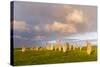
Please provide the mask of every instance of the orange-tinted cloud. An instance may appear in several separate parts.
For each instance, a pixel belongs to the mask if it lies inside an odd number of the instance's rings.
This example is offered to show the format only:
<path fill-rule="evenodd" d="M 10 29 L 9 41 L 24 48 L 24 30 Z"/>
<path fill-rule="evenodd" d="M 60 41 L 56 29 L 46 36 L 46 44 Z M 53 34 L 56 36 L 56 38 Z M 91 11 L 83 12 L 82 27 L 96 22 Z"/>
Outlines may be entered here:
<path fill-rule="evenodd" d="M 81 10 L 78 10 L 74 9 L 71 13 L 69 13 L 66 17 L 67 22 L 74 23 L 85 23 L 86 22 L 86 18 L 87 18 Z"/>
<path fill-rule="evenodd" d="M 14 20 L 13 22 L 14 26 L 14 30 L 21 31 L 25 31 L 29 30 L 27 23 L 23 21 L 18 21 Z"/>
<path fill-rule="evenodd" d="M 68 34 L 69 33 L 74 33 L 79 31 L 80 30 L 77 25 L 80 24 L 78 25 L 82 25 L 86 24 L 84 25 L 90 24 L 86 21 L 88 21 L 88 17 L 84 14 L 86 13 L 80 9 L 75 9 L 69 6 L 63 6 L 60 8 L 61 7 L 58 8 L 55 6 L 54 12 L 51 13 L 55 13 L 52 15 L 55 17 L 61 17 L 62 19 L 62 16 L 64 20 L 62 23 L 61 21 L 59 22 L 55 20 L 56 21 L 51 24 L 47 24 L 45 25 L 45 29 L 46 31 L 50 31 L 64 33 Z"/>
<path fill-rule="evenodd" d="M 77 31 L 76 27 L 72 24 L 67 24 L 55 21 L 53 24 L 48 24 L 44 27 L 47 27 L 45 29 L 48 31 L 58 32 L 63 33 L 73 33 L 77 32 Z"/>
<path fill-rule="evenodd" d="M 58 6 L 53 6 L 52 9 L 52 11 L 50 12 L 53 17 L 64 17 L 69 13 L 73 11 L 72 7 L 64 5 L 62 6 L 60 6 L 56 5 Z"/>

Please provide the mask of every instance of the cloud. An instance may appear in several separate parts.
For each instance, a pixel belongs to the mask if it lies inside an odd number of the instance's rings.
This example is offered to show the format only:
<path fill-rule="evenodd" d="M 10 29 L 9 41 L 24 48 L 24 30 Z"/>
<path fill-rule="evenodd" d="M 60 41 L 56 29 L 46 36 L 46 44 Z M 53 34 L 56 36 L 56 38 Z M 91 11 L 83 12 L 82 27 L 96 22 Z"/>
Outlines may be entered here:
<path fill-rule="evenodd" d="M 26 40 L 29 40 L 27 38 L 23 37 L 20 35 L 14 35 L 14 38 Z"/>
<path fill-rule="evenodd" d="M 26 22 L 22 21 L 18 21 L 14 20 L 13 22 L 14 26 L 14 30 L 23 32 L 24 31 L 28 31 L 29 30 L 28 25 Z"/>
<path fill-rule="evenodd" d="M 74 9 L 71 13 L 69 13 L 66 17 L 67 22 L 74 23 L 85 23 L 86 22 L 86 18 L 87 18 L 81 10 Z"/>
<path fill-rule="evenodd" d="M 35 25 L 34 28 L 35 31 L 40 31 L 41 30 L 39 26 L 37 25 Z"/>
<path fill-rule="evenodd" d="M 86 23 L 88 21 L 88 17 L 84 11 L 85 10 L 80 9 L 76 9 L 70 6 L 62 5 L 64 6 L 53 6 L 51 10 L 53 11 L 49 12 L 51 11 L 48 11 L 50 15 L 51 14 L 50 16 L 54 17 L 55 19 L 55 17 L 61 19 L 65 21 L 65 23 Z"/>
<path fill-rule="evenodd" d="M 15 35 L 14 38 L 22 39 L 22 37 L 18 35 Z"/>
<path fill-rule="evenodd" d="M 39 39 L 44 38 L 44 36 L 41 36 L 39 35 L 34 38 Z"/>
<path fill-rule="evenodd" d="M 33 27 L 36 32 L 43 32 L 48 33 L 46 32 L 51 33 L 57 33 L 66 34 L 66 35 L 70 33 L 76 33 L 80 31 L 80 28 L 82 31 L 83 27 L 82 26 L 85 26 L 85 23 L 87 26 L 88 22 L 86 22 L 87 18 L 87 17 L 84 12 L 84 11 L 77 9 L 72 8 L 71 6 L 67 6 L 63 5 L 64 6 L 53 6 L 49 8 L 53 10 L 51 12 L 47 10 L 45 10 L 49 12 L 47 12 L 48 14 L 46 15 L 51 16 L 48 18 L 52 18 L 55 20 L 50 19 L 53 20 L 49 22 L 47 21 L 46 21 L 42 24 L 41 25 L 37 24 L 39 25 L 34 25 L 34 27 Z M 46 13 L 44 10 L 42 11 Z M 59 21 L 62 20 L 64 21 Z M 46 7 L 45 9 L 47 9 Z M 79 24 L 80 26 L 78 26 Z M 61 20 L 58 20 L 59 19 Z"/>
<path fill-rule="evenodd" d="M 87 25 L 90 23 L 86 21 L 90 20 L 88 18 L 88 17 L 83 10 L 79 9 L 75 9 L 70 6 L 58 6 L 60 7 L 56 6 L 52 7 L 54 8 L 51 13 L 53 13 L 52 19 L 54 17 L 56 17 L 63 20 L 63 21 L 58 22 L 60 21 L 56 19 L 55 18 L 54 22 L 45 24 L 44 26 L 45 28 L 44 27 L 45 31 L 52 32 L 54 32 L 66 34 L 79 32 L 81 28 L 81 31 L 83 29 L 84 31 L 83 27 L 86 27 L 87 29 Z"/>
<path fill-rule="evenodd" d="M 73 11 L 72 7 L 64 5 L 62 6 L 55 5 L 57 6 L 54 6 L 50 9 L 53 11 L 50 12 L 53 17 L 63 17 L 67 15 L 69 13 Z"/>
<path fill-rule="evenodd" d="M 45 27 L 46 30 L 49 31 L 57 32 L 62 33 L 73 33 L 77 32 L 77 30 L 73 24 L 67 24 L 60 22 L 55 21 L 53 24 L 47 24 Z"/>
<path fill-rule="evenodd" d="M 35 35 L 37 36 L 33 36 L 31 40 L 33 41 L 34 40 L 40 40 L 45 39 L 45 36 L 41 35 Z"/>
<path fill-rule="evenodd" d="M 66 37 L 66 39 L 74 39 L 85 40 L 96 39 L 97 40 L 98 39 L 97 32 L 86 32 L 84 33 L 80 33 L 71 35 Z"/>

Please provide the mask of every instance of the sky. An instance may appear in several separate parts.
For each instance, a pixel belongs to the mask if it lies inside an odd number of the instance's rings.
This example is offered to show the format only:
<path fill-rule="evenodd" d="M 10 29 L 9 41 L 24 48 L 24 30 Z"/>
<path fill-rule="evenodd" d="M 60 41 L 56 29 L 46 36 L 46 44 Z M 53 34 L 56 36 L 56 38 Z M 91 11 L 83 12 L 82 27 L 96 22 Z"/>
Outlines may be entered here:
<path fill-rule="evenodd" d="M 75 39 L 84 40 L 93 39 L 97 39 L 97 8 L 96 6 L 80 5 L 62 4 L 47 3 L 29 2 L 14 1 L 14 7 L 13 5 L 14 11 L 13 9 L 14 14 L 14 18 L 12 22 L 13 24 L 14 36 L 13 34 L 14 42 L 14 47 L 22 47 L 24 44 L 26 47 L 41 46 L 45 44 L 45 43 L 49 41 L 60 40 L 67 39 L 65 40 L 71 39 L 69 40 Z"/>

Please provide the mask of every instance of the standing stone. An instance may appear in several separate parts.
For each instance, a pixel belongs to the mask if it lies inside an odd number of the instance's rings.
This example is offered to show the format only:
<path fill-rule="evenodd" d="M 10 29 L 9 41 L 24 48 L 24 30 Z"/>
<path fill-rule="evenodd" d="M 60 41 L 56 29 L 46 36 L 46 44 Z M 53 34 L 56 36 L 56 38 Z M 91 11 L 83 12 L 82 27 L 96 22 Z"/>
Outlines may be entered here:
<path fill-rule="evenodd" d="M 58 46 L 58 50 L 61 51 L 62 45 L 61 47 L 61 42 L 59 41 L 57 42 Z"/>
<path fill-rule="evenodd" d="M 39 50 L 42 51 L 43 49 L 43 47 L 39 47 Z"/>
<path fill-rule="evenodd" d="M 56 50 L 61 51 L 62 46 L 61 45 L 61 44 L 58 40 L 57 43 L 56 42 L 54 46 L 55 52 Z"/>
<path fill-rule="evenodd" d="M 67 45 L 62 45 L 63 52 L 66 52 L 67 50 Z"/>
<path fill-rule="evenodd" d="M 79 48 L 80 52 L 82 49 L 81 45 Z"/>
<path fill-rule="evenodd" d="M 76 47 L 74 46 L 76 45 L 73 45 L 73 49 L 74 51 Z"/>
<path fill-rule="evenodd" d="M 40 50 L 38 49 L 40 48 L 36 47 L 36 51 Z"/>
<path fill-rule="evenodd" d="M 54 49 L 54 45 L 50 45 L 50 50 L 53 50 Z"/>
<path fill-rule="evenodd" d="M 46 43 L 46 47 L 45 47 L 47 51 L 48 49 L 48 43 Z"/>
<path fill-rule="evenodd" d="M 47 50 L 49 50 L 49 45 L 47 45 Z"/>
<path fill-rule="evenodd" d="M 55 44 L 54 49 L 56 52 L 57 48 L 57 45 Z"/>
<path fill-rule="evenodd" d="M 47 43 L 46 49 L 49 50 L 50 48 L 48 44 Z"/>
<path fill-rule="evenodd" d="M 62 46 L 60 44 L 58 47 L 59 52 L 60 51 L 61 51 Z"/>
<path fill-rule="evenodd" d="M 72 45 L 69 44 L 69 52 L 72 48 Z"/>
<path fill-rule="evenodd" d="M 59 47 L 57 43 L 56 43 L 54 47 L 54 48 L 56 52 L 58 48 L 59 50 Z"/>
<path fill-rule="evenodd" d="M 30 50 L 35 50 L 32 48 L 30 48 Z"/>
<path fill-rule="evenodd" d="M 76 46 L 77 50 L 79 47 L 77 44 Z"/>
<path fill-rule="evenodd" d="M 54 49 L 54 45 L 50 44 L 49 43 L 46 47 L 47 50 L 53 50 Z"/>
<path fill-rule="evenodd" d="M 22 47 L 22 52 L 25 52 L 26 48 L 24 47 Z"/>
<path fill-rule="evenodd" d="M 86 45 L 87 50 L 87 54 L 90 55 L 92 50 L 92 46 L 90 42 L 87 42 L 87 47 Z"/>

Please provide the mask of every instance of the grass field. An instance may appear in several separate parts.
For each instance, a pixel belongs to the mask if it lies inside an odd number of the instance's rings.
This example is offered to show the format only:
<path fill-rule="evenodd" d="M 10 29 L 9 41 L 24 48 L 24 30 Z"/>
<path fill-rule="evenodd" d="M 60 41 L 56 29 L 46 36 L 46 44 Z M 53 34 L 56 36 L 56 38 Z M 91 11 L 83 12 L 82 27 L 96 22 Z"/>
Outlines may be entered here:
<path fill-rule="evenodd" d="M 79 49 L 72 51 L 67 51 L 66 53 L 58 51 L 51 51 L 47 50 L 41 51 L 29 50 L 25 52 L 22 53 L 21 51 L 17 51 L 21 48 L 14 48 L 14 64 L 15 66 L 20 65 L 29 65 L 44 64 L 49 64 L 62 63 L 77 62 L 93 61 L 95 61 L 97 60 L 97 50 L 95 46 L 93 49 L 94 50 L 91 55 L 87 55 L 86 52 L 86 50 L 84 49 L 81 51 L 77 50 Z"/>

